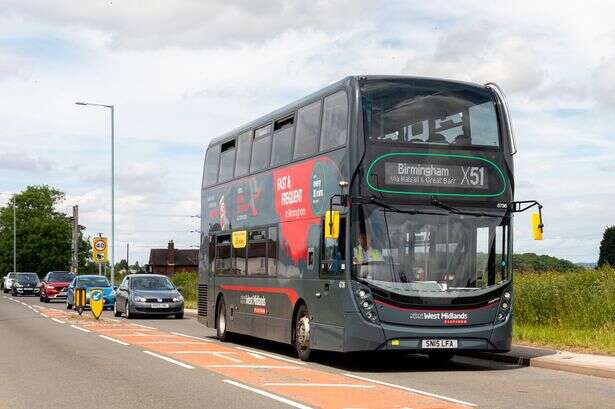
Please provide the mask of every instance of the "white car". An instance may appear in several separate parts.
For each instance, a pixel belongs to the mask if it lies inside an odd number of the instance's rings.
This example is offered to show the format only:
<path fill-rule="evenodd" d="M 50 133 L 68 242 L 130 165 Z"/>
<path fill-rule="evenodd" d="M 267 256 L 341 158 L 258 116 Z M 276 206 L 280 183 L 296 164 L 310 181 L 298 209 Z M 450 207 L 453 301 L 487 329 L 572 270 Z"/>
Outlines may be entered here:
<path fill-rule="evenodd" d="M 4 293 L 8 293 L 12 288 L 16 276 L 16 272 L 9 272 L 4 276 L 2 284 L 2 288 Z"/>

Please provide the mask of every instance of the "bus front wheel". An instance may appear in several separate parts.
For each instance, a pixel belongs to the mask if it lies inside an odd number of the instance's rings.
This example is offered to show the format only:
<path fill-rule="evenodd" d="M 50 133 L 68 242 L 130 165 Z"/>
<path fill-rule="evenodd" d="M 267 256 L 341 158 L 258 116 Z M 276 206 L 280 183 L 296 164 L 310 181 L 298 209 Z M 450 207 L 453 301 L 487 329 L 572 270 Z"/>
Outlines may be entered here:
<path fill-rule="evenodd" d="M 229 340 L 229 334 L 227 330 L 227 319 L 226 308 L 224 298 L 221 298 L 218 304 L 216 329 L 217 336 L 220 341 L 225 342 Z"/>
<path fill-rule="evenodd" d="M 312 353 L 310 338 L 311 336 L 310 325 L 310 321 L 307 307 L 305 305 L 301 305 L 298 309 L 296 314 L 294 334 L 294 346 L 298 356 L 303 361 L 309 361 L 311 357 Z"/>

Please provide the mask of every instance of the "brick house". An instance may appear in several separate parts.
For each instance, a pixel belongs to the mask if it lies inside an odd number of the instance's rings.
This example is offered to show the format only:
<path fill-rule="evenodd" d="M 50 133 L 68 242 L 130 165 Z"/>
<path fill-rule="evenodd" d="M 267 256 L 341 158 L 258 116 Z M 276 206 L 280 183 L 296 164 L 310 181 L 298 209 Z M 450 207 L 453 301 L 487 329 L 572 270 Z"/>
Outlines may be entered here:
<path fill-rule="evenodd" d="M 147 271 L 156 274 L 162 274 L 167 276 L 171 276 L 178 272 L 188 271 L 189 272 L 198 272 L 198 259 L 199 249 L 176 249 L 172 240 L 170 240 L 166 249 L 151 249 Z"/>

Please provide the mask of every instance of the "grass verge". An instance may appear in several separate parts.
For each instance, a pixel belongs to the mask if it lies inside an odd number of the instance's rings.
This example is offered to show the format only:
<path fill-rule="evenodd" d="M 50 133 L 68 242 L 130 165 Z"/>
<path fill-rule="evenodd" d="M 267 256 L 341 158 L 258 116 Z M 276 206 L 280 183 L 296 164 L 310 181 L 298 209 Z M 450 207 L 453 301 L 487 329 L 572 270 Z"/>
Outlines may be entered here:
<path fill-rule="evenodd" d="M 603 268 L 598 270 L 578 270 L 567 272 L 522 273 L 516 275 L 514 287 L 514 323 L 513 336 L 515 342 L 571 350 L 615 355 L 615 268 Z"/>

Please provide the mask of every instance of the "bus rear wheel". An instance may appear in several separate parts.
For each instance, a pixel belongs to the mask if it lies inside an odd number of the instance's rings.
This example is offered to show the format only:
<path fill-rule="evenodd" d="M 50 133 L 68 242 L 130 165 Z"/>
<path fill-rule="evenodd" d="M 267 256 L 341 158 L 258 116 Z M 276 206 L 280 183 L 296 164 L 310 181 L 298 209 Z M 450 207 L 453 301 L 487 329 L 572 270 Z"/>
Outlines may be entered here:
<path fill-rule="evenodd" d="M 229 334 L 227 330 L 227 319 L 226 308 L 224 298 L 221 298 L 218 304 L 216 328 L 217 336 L 220 341 L 225 342 L 229 340 Z"/>
<path fill-rule="evenodd" d="M 297 311 L 295 320 L 294 339 L 294 346 L 298 356 L 303 361 L 309 361 L 312 355 L 312 351 L 310 338 L 311 336 L 310 325 L 310 321 L 307 307 L 305 305 L 301 305 Z"/>

